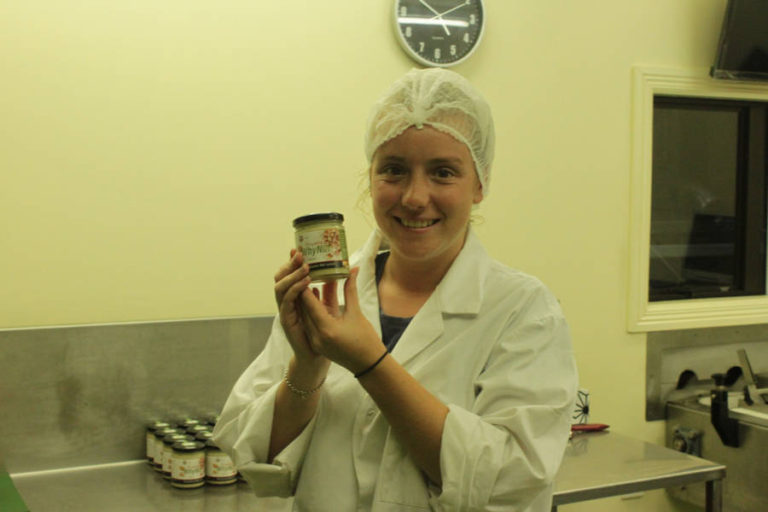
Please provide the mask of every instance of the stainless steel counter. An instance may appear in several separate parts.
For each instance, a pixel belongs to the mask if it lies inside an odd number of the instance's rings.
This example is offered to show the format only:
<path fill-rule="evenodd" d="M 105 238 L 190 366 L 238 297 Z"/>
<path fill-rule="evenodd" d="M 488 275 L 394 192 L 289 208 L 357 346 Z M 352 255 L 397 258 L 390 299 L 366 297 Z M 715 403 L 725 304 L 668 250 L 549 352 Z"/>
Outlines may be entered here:
<path fill-rule="evenodd" d="M 244 482 L 226 486 L 207 486 L 196 489 L 184 490 L 175 488 L 158 473 L 150 468 L 145 461 L 131 461 L 123 463 L 12 475 L 12 480 L 31 512 L 83 512 L 98 511 L 121 512 L 151 511 L 156 512 L 195 512 L 252 511 L 277 512 L 290 511 L 290 500 L 275 498 L 257 498 Z"/>
<path fill-rule="evenodd" d="M 633 493 L 648 490 L 674 487 L 702 482 L 706 487 L 706 512 L 718 512 L 722 509 L 721 482 L 725 475 L 726 466 L 672 450 L 660 445 L 652 444 L 611 432 L 576 434 L 568 445 L 563 463 L 557 476 L 552 510 L 565 504 Z"/>
<path fill-rule="evenodd" d="M 58 511 L 87 511 L 133 512 L 137 510 L 168 511 L 247 511 L 281 512 L 290 510 L 291 500 L 275 498 L 255 498 L 245 483 L 221 488 L 209 487 L 193 490 L 175 489 L 142 461 L 83 468 L 12 475 L 13 482 L 29 508 L 35 512 Z M 719 511 L 719 482 L 725 475 L 725 466 L 677 452 L 662 446 L 643 442 L 614 433 L 578 434 L 569 444 L 563 464 L 557 477 L 553 508 L 570 503 L 698 482 L 707 482 L 711 498 L 708 510 Z"/>

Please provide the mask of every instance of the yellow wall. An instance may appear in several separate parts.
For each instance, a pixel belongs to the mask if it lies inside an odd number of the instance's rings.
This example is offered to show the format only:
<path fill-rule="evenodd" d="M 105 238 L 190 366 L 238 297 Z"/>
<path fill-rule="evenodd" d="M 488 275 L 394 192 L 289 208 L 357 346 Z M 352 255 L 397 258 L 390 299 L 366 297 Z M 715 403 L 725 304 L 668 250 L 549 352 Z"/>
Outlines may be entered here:
<path fill-rule="evenodd" d="M 362 133 L 370 104 L 390 82 L 414 65 L 399 48 L 390 25 L 391 0 L 315 1 L 208 0 L 107 2 L 38 0 L 0 3 L 0 328 L 273 314 L 272 276 L 292 245 L 291 219 L 307 212 L 333 210 L 344 212 L 351 247 L 366 239 L 370 225 L 356 207 L 363 168 Z M 708 67 L 714 56 L 725 0 L 556 0 L 534 1 L 487 0 L 487 32 L 478 53 L 456 69 L 483 90 L 493 107 L 499 139 L 490 196 L 479 211 L 486 220 L 476 229 L 496 258 L 541 277 L 560 298 L 572 326 L 583 385 L 593 393 L 593 419 L 636 437 L 660 442 L 663 425 L 644 421 L 645 336 L 625 332 L 630 137 L 630 69 L 637 64 L 686 68 Z M 663 492 L 630 501 L 610 500 L 599 506 L 612 510 L 663 510 Z"/>

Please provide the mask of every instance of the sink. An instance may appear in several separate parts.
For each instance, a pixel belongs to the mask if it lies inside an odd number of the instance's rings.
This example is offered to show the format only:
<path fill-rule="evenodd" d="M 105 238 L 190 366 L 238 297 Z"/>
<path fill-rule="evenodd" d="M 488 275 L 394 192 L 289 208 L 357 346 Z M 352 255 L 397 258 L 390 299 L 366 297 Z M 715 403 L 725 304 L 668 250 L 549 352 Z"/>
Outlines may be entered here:
<path fill-rule="evenodd" d="M 743 393 L 733 392 L 728 395 L 729 408 L 734 419 L 738 419 L 746 421 L 752 420 L 761 425 L 768 426 L 768 404 L 757 404 L 749 405 L 743 401 Z M 703 396 L 698 399 L 698 403 L 709 408 L 711 405 L 711 400 L 709 396 Z"/>

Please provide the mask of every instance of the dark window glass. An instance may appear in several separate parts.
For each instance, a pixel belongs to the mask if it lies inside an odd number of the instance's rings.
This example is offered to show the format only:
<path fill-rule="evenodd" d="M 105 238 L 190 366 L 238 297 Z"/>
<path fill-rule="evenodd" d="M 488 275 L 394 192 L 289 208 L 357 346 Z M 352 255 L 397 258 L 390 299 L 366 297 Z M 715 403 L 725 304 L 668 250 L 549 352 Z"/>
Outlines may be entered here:
<path fill-rule="evenodd" d="M 766 141 L 767 131 L 766 103 L 658 96 L 654 99 L 651 227 L 649 281 L 649 297 L 650 301 L 765 294 L 766 198 Z"/>

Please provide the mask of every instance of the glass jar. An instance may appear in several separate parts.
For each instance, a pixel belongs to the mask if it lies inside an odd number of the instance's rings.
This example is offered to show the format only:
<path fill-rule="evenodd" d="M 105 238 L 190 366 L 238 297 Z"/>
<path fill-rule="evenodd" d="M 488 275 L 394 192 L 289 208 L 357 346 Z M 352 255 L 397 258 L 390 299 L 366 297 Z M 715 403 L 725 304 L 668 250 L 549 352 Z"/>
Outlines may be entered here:
<path fill-rule="evenodd" d="M 170 426 L 169 422 L 159 421 L 155 421 L 147 425 L 145 434 L 146 444 L 146 454 L 147 462 L 150 466 L 154 465 L 155 431 L 159 429 L 164 428 L 169 428 Z"/>
<path fill-rule="evenodd" d="M 205 477 L 206 483 L 213 485 L 228 485 L 236 483 L 238 479 L 238 473 L 231 458 L 216 445 L 213 439 L 209 438 L 205 443 L 206 451 L 206 473 Z"/>
<path fill-rule="evenodd" d="M 292 222 L 295 232 L 296 248 L 304 255 L 304 262 L 308 264 L 310 270 L 309 275 L 313 282 L 343 279 L 349 276 L 349 265 L 345 232 L 343 225 L 343 214 L 331 212 L 314 214 L 298 217 Z"/>
<path fill-rule="evenodd" d="M 164 479 L 170 480 L 172 472 L 172 454 L 173 452 L 172 447 L 176 442 L 187 441 L 194 441 L 193 437 L 188 435 L 176 432 L 176 433 L 166 435 L 163 439 L 162 464 L 162 475 Z"/>
<path fill-rule="evenodd" d="M 171 485 L 181 489 L 191 489 L 201 487 L 205 484 L 205 447 L 203 443 L 194 441 L 182 441 L 175 443 L 172 447 L 171 476 Z"/>
<path fill-rule="evenodd" d="M 152 466 L 155 471 L 162 472 L 163 468 L 163 457 L 164 445 L 163 441 L 166 436 L 171 434 L 184 433 L 179 431 L 177 428 L 165 427 L 155 430 L 154 435 L 153 462 Z"/>

